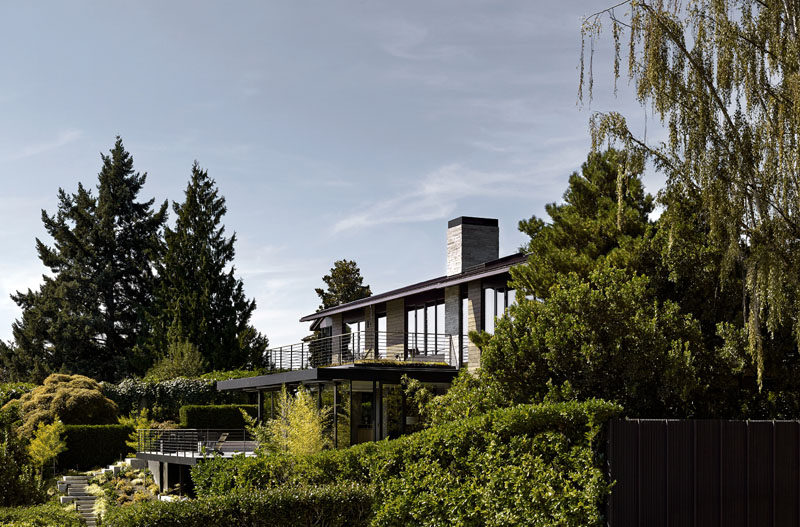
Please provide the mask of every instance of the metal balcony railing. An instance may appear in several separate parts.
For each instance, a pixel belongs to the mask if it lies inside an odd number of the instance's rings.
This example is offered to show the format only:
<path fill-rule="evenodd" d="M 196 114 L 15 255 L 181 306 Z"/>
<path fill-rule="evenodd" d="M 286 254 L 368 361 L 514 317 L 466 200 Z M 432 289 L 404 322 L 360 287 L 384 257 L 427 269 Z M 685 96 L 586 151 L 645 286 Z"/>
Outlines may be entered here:
<path fill-rule="evenodd" d="M 137 429 L 137 453 L 175 456 L 180 457 L 210 457 L 216 455 L 229 456 L 235 453 L 252 453 L 256 451 L 257 444 L 245 429 Z"/>
<path fill-rule="evenodd" d="M 458 368 L 458 341 L 450 334 L 359 331 L 320 338 L 286 346 L 272 348 L 265 351 L 274 368 L 282 371 L 372 362 L 395 362 L 441 364 Z"/>

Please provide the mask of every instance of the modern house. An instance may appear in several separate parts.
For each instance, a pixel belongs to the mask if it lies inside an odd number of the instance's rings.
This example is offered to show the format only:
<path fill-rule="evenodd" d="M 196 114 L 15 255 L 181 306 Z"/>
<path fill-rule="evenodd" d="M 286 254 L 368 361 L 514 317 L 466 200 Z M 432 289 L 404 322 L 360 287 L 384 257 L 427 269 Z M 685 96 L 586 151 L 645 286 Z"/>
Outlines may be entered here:
<path fill-rule="evenodd" d="M 301 385 L 313 392 L 322 404 L 333 404 L 335 443 L 344 445 L 395 437 L 416 428 L 416 411 L 407 404 L 400 383 L 404 374 L 427 384 L 435 391 L 445 391 L 461 367 L 476 369 L 480 362 L 480 350 L 466 337 L 470 331 L 493 331 L 494 322 L 515 299 L 515 292 L 507 287 L 510 267 L 526 260 L 522 253 L 499 258 L 499 229 L 497 219 L 460 217 L 448 222 L 446 253 L 446 274 L 441 276 L 307 315 L 300 322 L 309 322 L 315 338 L 299 343 L 267 350 L 278 373 L 219 382 L 218 390 L 255 391 L 262 414 L 273 411 L 273 394 L 284 386 L 293 388 Z M 343 427 L 338 421 L 348 416 L 350 421 Z"/>
<path fill-rule="evenodd" d="M 257 401 L 259 420 L 275 412 L 275 394 L 285 386 L 291 391 L 301 386 L 312 392 L 319 405 L 332 406 L 332 434 L 336 447 L 395 437 L 418 429 L 416 409 L 407 402 L 401 384 L 403 376 L 417 379 L 436 393 L 444 393 L 461 368 L 476 369 L 480 363 L 480 350 L 466 337 L 470 331 L 493 331 L 495 319 L 515 300 L 515 292 L 507 286 L 510 268 L 525 261 L 523 253 L 499 258 L 499 229 L 497 219 L 460 217 L 448 222 L 446 253 L 446 274 L 359 300 L 306 315 L 299 320 L 309 323 L 314 336 L 302 342 L 266 350 L 276 371 L 267 375 L 218 382 L 217 390 L 252 392 Z M 144 449 L 136 455 L 151 461 L 151 469 L 162 488 L 184 480 L 186 469 L 169 468 L 171 464 L 191 465 L 203 459 L 211 449 L 227 455 L 236 450 L 247 451 L 249 446 L 244 435 L 232 444 L 234 431 L 199 431 L 172 432 L 175 437 L 170 444 L 148 436 L 143 438 Z"/>

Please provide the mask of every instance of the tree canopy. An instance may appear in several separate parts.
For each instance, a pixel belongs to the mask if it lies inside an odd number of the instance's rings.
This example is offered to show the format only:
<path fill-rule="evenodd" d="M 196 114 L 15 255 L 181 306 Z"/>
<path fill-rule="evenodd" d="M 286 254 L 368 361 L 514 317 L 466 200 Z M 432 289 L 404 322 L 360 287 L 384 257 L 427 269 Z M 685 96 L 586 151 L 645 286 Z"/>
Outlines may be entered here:
<path fill-rule="evenodd" d="M 236 276 L 234 264 L 236 235 L 226 236 L 222 220 L 227 211 L 225 198 L 221 196 L 214 180 L 195 161 L 182 203 L 173 202 L 173 210 L 177 217 L 174 228 L 167 226 L 164 233 L 166 249 L 158 268 L 160 281 L 157 291 L 156 313 L 152 320 L 152 330 L 149 341 L 150 354 L 165 356 L 167 349 L 183 346 L 187 343 L 196 348 L 211 369 L 230 369 L 249 364 L 262 367 L 262 353 L 268 344 L 267 339 L 250 326 L 250 320 L 256 305 L 255 301 L 246 297 L 242 280 Z"/>
<path fill-rule="evenodd" d="M 335 261 L 330 273 L 322 277 L 327 289 L 318 288 L 314 289 L 321 300 L 319 311 L 371 296 L 372 292 L 369 285 L 364 285 L 360 270 L 355 261 L 342 259 Z"/>
<path fill-rule="evenodd" d="M 147 176 L 134 171 L 132 158 L 118 137 L 108 156 L 101 154 L 102 168 L 98 175 L 97 195 L 79 183 L 77 192 L 70 194 L 62 189 L 58 191 L 58 210 L 53 216 L 42 210 L 42 221 L 47 232 L 53 239 L 52 246 L 36 239 L 37 255 L 51 274 L 43 276 L 43 283 L 37 291 L 18 292 L 11 297 L 23 309 L 22 317 L 13 324 L 14 346 L 4 348 L 4 362 L 15 377 L 25 377 L 32 371 L 79 371 L 99 379 L 116 379 L 133 371 L 136 363 L 135 349 L 143 334 L 143 323 L 151 306 L 156 276 L 154 268 L 162 252 L 161 231 L 166 219 L 166 202 L 154 210 L 154 200 L 137 201 Z"/>
<path fill-rule="evenodd" d="M 756 363 L 758 386 L 764 386 L 765 375 L 769 376 L 769 349 L 788 332 L 795 343 L 790 353 L 796 356 L 800 339 L 800 278 L 796 271 L 800 262 L 800 150 L 797 143 L 800 130 L 800 43 L 797 32 L 800 21 L 800 4 L 779 0 L 698 0 L 686 3 L 660 0 L 640 0 L 618 3 L 585 19 L 584 37 L 597 39 L 609 25 L 615 45 L 614 78 L 620 77 L 620 63 L 627 59 L 628 73 L 638 100 L 664 124 L 668 136 L 657 145 L 634 133 L 620 113 L 596 114 L 591 121 L 595 145 L 611 139 L 650 159 L 667 177 L 667 191 L 673 199 L 684 198 L 695 201 L 707 219 L 711 239 L 723 255 L 722 275 L 741 270 L 744 275 L 744 329 L 748 350 Z M 582 60 L 580 85 L 592 93 L 592 76 L 584 77 Z M 620 45 L 627 32 L 628 46 Z"/>

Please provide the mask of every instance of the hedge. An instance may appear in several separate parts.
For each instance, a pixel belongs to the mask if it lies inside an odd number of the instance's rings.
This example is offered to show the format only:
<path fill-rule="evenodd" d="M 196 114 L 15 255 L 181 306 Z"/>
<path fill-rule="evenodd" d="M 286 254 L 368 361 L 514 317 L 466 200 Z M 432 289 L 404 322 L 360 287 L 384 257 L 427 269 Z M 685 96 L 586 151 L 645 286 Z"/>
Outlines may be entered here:
<path fill-rule="evenodd" d="M 61 469 L 68 469 L 87 470 L 97 467 L 109 465 L 125 457 L 131 451 L 125 443 L 133 429 L 123 425 L 66 425 L 65 441 L 68 449 L 58 456 L 57 463 Z"/>
<path fill-rule="evenodd" d="M 241 429 L 245 427 L 245 422 L 240 410 L 246 411 L 251 417 L 256 417 L 257 413 L 257 405 L 185 405 L 180 408 L 180 425 L 182 428 L 205 429 Z"/>
<path fill-rule="evenodd" d="M 621 412 L 621 407 L 601 401 L 516 406 L 432 428 L 394 440 L 357 445 L 348 449 L 329 451 L 299 459 L 276 455 L 258 458 L 211 459 L 192 468 L 192 478 L 199 496 L 223 495 L 234 490 L 245 491 L 257 489 L 329 484 L 336 481 L 375 485 L 377 505 L 372 525 L 556 525 L 573 526 L 602 525 L 602 504 L 608 491 L 600 456 L 595 450 L 596 438 L 604 423 Z"/>
<path fill-rule="evenodd" d="M 230 494 L 176 502 L 143 502 L 129 506 L 111 508 L 103 520 L 104 527 L 148 527 L 156 525 L 163 527 L 208 527 L 214 525 L 245 525 L 251 527 L 305 527 L 313 525 L 333 527 L 363 527 L 369 524 L 373 500 L 371 493 L 366 487 L 349 484 L 337 484 L 316 488 L 311 487 L 274 489 L 252 492 L 234 492 Z"/>
<path fill-rule="evenodd" d="M 247 402 L 247 395 L 239 392 L 218 392 L 216 388 L 216 380 L 179 378 L 159 382 L 130 378 L 116 384 L 105 382 L 101 384 L 103 393 L 118 405 L 120 414 L 125 415 L 145 409 L 149 411 L 150 417 L 156 420 L 178 420 L 180 407 L 186 405 L 226 404 Z"/>
<path fill-rule="evenodd" d="M 75 511 L 64 508 L 53 502 L 50 502 L 45 504 L 26 507 L 14 507 L 6 508 L 0 507 L 0 527 L 48 527 L 52 526 L 65 527 L 75 527 L 84 526 L 85 524 Z"/>

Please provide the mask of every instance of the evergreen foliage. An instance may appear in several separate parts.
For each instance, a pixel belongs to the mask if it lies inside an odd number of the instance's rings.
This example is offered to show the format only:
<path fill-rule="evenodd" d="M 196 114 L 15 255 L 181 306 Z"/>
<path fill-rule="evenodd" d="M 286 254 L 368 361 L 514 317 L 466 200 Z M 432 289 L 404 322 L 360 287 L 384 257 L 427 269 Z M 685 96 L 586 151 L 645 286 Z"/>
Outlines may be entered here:
<path fill-rule="evenodd" d="M 198 429 L 243 429 L 247 423 L 242 415 L 246 415 L 252 419 L 257 415 L 257 406 L 244 404 L 238 405 L 185 405 L 180 408 L 180 424 L 181 428 Z"/>
<path fill-rule="evenodd" d="M 59 420 L 66 424 L 110 424 L 116 421 L 118 408 L 115 403 L 103 395 L 100 384 L 92 379 L 78 375 L 54 374 L 45 379 L 44 383 L 20 398 L 22 422 L 18 432 L 24 437 L 32 437 L 40 423 L 49 424 Z"/>
<path fill-rule="evenodd" d="M 770 389 L 796 375 L 800 330 L 800 252 L 796 242 L 800 234 L 800 188 L 797 184 L 800 161 L 797 139 L 800 128 L 800 91 L 796 73 L 800 69 L 799 8 L 797 2 L 776 0 L 750 0 L 674 2 L 640 0 L 624 2 L 590 16 L 584 23 L 584 36 L 599 37 L 605 21 L 610 24 L 615 44 L 614 79 L 620 76 L 620 59 L 626 54 L 629 76 L 639 102 L 664 124 L 668 133 L 665 141 L 655 145 L 631 131 L 622 115 L 613 112 L 595 115 L 592 120 L 593 143 L 598 145 L 614 139 L 639 156 L 647 156 L 666 177 L 666 192 L 672 202 L 681 201 L 697 206 L 688 213 L 705 217 L 715 252 L 722 254 L 721 282 L 731 275 L 743 274 L 743 319 L 737 322 L 756 371 L 755 382 L 760 389 Z M 665 218 L 672 239 L 678 239 L 686 215 L 670 215 Z M 591 98 L 592 78 L 581 77 L 581 87 L 588 83 Z M 619 45 L 627 32 L 628 46 Z M 739 346 L 739 337 L 727 344 Z"/>
<path fill-rule="evenodd" d="M 187 501 L 168 502 L 154 501 L 112 508 L 104 519 L 103 525 L 110 527 L 148 527 L 157 525 L 163 527 L 207 527 L 213 525 L 238 525 L 254 527 L 305 527 L 315 525 L 331 527 L 366 527 L 369 523 L 373 501 L 372 495 L 368 487 L 349 484 L 333 484 L 323 487 L 309 487 L 285 489 L 262 489 L 255 491 L 239 492 Z"/>
<path fill-rule="evenodd" d="M 336 483 L 373 485 L 375 489 L 375 512 L 370 525 L 491 525 L 584 526 L 603 525 L 602 505 L 608 490 L 600 460 L 594 450 L 602 445 L 599 434 L 603 423 L 620 414 L 620 407 L 600 401 L 591 401 L 519 406 L 497 410 L 435 427 L 394 440 L 360 444 L 346 449 L 325 451 L 314 455 L 295 457 L 280 455 L 212 459 L 193 467 L 191 475 L 200 498 L 267 489 L 289 489 Z"/>
<path fill-rule="evenodd" d="M 325 435 L 325 430 L 330 419 L 330 408 L 318 408 L 310 393 L 301 386 L 294 395 L 289 394 L 284 384 L 276 403 L 276 417 L 266 423 L 269 440 L 269 448 L 275 451 L 297 456 L 317 453 L 330 446 L 330 439 Z M 258 437 L 264 434 L 255 433 Z M 252 429 L 253 423 L 250 423 Z"/>
<path fill-rule="evenodd" d="M 57 462 L 58 466 L 66 469 L 87 470 L 108 465 L 117 462 L 133 451 L 126 443 L 134 431 L 131 426 L 120 424 L 109 424 L 105 425 L 66 425 L 64 438 L 67 449 L 58 456 Z"/>
<path fill-rule="evenodd" d="M 46 497 L 45 489 L 40 480 L 36 477 L 34 468 L 24 443 L 14 431 L 13 422 L 17 420 L 17 407 L 0 409 L 0 507 L 17 506 L 43 502 Z M 0 518 L 2 518 L 4 509 L 0 508 Z"/>
<path fill-rule="evenodd" d="M 248 324 L 256 306 L 255 301 L 246 298 L 242 280 L 236 277 L 234 265 L 236 234 L 226 237 L 222 220 L 227 210 L 224 197 L 220 195 L 214 180 L 195 161 L 182 203 L 173 203 L 173 210 L 177 216 L 174 229 L 166 226 L 164 236 L 166 251 L 158 272 L 161 278 L 157 295 L 158 313 L 151 319 L 152 331 L 148 345 L 152 353 L 157 355 L 167 348 L 187 342 L 194 345 L 210 369 L 229 369 L 243 367 L 265 367 L 263 353 L 269 341 Z M 188 377 L 190 372 L 177 373 Z"/>
<path fill-rule="evenodd" d="M 13 378 L 41 377 L 47 371 L 67 371 L 78 372 L 100 379 L 117 379 L 138 368 L 140 360 L 135 351 L 142 335 L 145 315 L 151 306 L 155 279 L 154 266 L 160 257 L 161 249 L 160 233 L 166 219 L 166 202 L 157 210 L 152 209 L 154 201 L 137 201 L 147 176 L 134 171 L 132 158 L 118 137 L 109 155 L 102 155 L 102 168 L 98 175 L 97 195 L 79 183 L 77 192 L 70 194 L 59 188 L 57 213 L 51 215 L 42 210 L 44 228 L 53 240 L 53 246 L 36 239 L 38 256 L 50 274 L 43 276 L 43 283 L 37 291 L 18 292 L 11 296 L 24 313 L 13 325 L 14 344 L 3 348 L 3 365 Z"/>
<path fill-rule="evenodd" d="M 183 376 L 186 377 L 196 377 L 202 375 L 206 367 L 206 361 L 195 345 L 187 340 L 180 342 L 173 341 L 170 345 L 166 356 L 159 360 L 148 372 L 146 378 L 157 382 L 171 379 Z"/>
<path fill-rule="evenodd" d="M 319 311 L 368 297 L 372 295 L 369 285 L 363 285 L 363 278 L 355 261 L 342 259 L 335 261 L 329 273 L 321 278 L 326 285 L 326 289 L 316 288 L 315 290 L 321 301 Z"/>
<path fill-rule="evenodd" d="M 50 527 L 54 526 L 63 527 L 82 527 L 86 525 L 84 521 L 74 509 L 60 506 L 55 502 L 49 502 L 44 504 L 28 507 L 0 507 L 0 526 L 5 527 Z"/>

